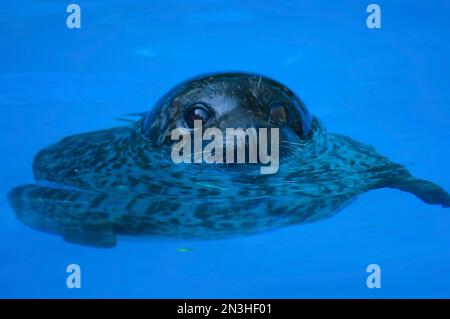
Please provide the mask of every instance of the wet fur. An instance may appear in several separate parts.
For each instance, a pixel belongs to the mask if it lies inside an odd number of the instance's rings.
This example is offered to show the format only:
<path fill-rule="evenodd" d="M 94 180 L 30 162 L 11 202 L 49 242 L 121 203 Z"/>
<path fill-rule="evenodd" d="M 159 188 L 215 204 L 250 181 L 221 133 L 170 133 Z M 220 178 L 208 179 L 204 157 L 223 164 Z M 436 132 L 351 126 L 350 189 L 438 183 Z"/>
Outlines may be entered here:
<path fill-rule="evenodd" d="M 9 198 L 18 218 L 23 222 L 38 230 L 60 234 L 68 241 L 96 247 L 112 247 L 116 244 L 117 235 L 129 235 L 177 238 L 212 239 L 253 233 L 294 224 L 307 223 L 332 216 L 357 196 L 372 189 L 390 187 L 413 193 L 427 203 L 450 207 L 450 197 L 442 188 L 430 182 L 413 178 L 402 165 L 396 164 L 376 152 L 374 148 L 341 135 L 328 133 L 318 119 L 311 116 L 310 123 L 306 123 L 308 114 L 302 112 L 303 104 L 296 106 L 300 114 L 290 123 L 292 130 L 298 133 L 299 139 L 284 135 L 281 145 L 286 155 L 280 163 L 280 171 L 274 175 L 259 175 L 259 166 L 242 166 L 195 164 L 174 164 L 168 155 L 167 131 L 179 116 L 177 108 L 171 108 L 180 90 L 191 90 L 186 83 L 176 88 L 163 98 L 154 110 L 137 121 L 126 126 L 68 137 L 38 153 L 33 166 L 36 183 L 20 186 L 11 191 Z M 244 91 L 254 98 L 261 90 L 261 77 L 245 75 Z M 192 81 L 204 80 L 198 88 L 208 87 L 208 83 L 218 79 L 210 76 Z M 264 79 L 264 85 L 272 85 L 277 82 Z M 227 92 L 230 86 L 223 86 Z"/>

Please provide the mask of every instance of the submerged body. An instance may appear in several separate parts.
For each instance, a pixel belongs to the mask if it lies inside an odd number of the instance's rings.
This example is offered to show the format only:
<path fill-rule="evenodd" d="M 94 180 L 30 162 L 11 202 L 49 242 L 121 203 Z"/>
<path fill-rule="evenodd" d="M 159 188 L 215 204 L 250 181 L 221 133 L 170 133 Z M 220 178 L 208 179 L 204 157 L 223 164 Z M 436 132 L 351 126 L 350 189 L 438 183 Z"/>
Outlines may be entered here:
<path fill-rule="evenodd" d="M 256 75 L 240 73 L 221 73 L 194 78 L 179 85 L 162 98 L 153 109 L 131 125 L 68 137 L 38 153 L 34 162 L 35 183 L 21 186 L 12 190 L 9 197 L 19 219 L 32 227 L 43 231 L 61 234 L 67 241 L 98 247 L 110 247 L 116 244 L 117 235 L 141 235 L 177 238 L 211 239 L 253 233 L 284 226 L 315 221 L 333 215 L 358 195 L 369 190 L 384 187 L 395 188 L 412 193 L 427 203 L 450 207 L 450 196 L 440 187 L 430 182 L 414 178 L 402 165 L 396 164 L 376 152 L 374 148 L 341 135 L 328 133 L 318 119 L 311 115 L 302 102 L 286 87 L 272 80 Z M 270 175 L 260 175 L 258 165 L 173 163 L 170 156 L 172 141 L 170 137 L 172 130 L 179 128 L 190 130 L 194 119 L 201 120 L 205 128 L 275 127 L 280 129 L 280 156 L 278 173 Z"/>

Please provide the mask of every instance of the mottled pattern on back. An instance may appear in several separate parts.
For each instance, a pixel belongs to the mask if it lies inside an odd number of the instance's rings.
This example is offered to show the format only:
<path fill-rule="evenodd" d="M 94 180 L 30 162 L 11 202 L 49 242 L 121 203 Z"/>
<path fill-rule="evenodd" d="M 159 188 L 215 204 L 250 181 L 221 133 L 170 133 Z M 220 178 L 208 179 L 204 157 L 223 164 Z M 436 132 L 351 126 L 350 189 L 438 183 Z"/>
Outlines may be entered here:
<path fill-rule="evenodd" d="M 212 239 L 254 233 L 289 225 L 310 222 L 332 216 L 358 195 L 371 189 L 382 187 L 402 188 L 394 181 L 407 180 L 411 177 L 405 168 L 376 153 L 374 148 L 337 134 L 328 134 L 318 119 L 311 117 L 309 124 L 299 123 L 306 120 L 306 113 L 300 104 L 299 118 L 292 121 L 293 130 L 284 132 L 281 147 L 286 155 L 281 159 L 279 173 L 272 175 L 259 175 L 259 165 L 242 165 L 174 164 L 170 159 L 168 146 L 163 144 L 167 134 L 164 130 L 172 123 L 177 111 L 163 112 L 174 100 L 179 89 L 163 98 L 159 105 L 160 114 L 151 111 L 151 126 L 146 115 L 131 125 L 68 137 L 38 153 L 33 168 L 37 182 L 15 188 L 10 194 L 10 199 L 19 219 L 36 229 L 60 234 L 68 241 L 100 247 L 115 246 L 117 234 L 175 238 Z M 257 77 L 252 76 L 242 85 L 253 97 L 257 92 Z M 440 204 L 448 199 L 441 194 Z M 297 132 L 300 137 L 291 138 L 293 132 Z M 253 93 L 248 87 L 255 88 Z"/>

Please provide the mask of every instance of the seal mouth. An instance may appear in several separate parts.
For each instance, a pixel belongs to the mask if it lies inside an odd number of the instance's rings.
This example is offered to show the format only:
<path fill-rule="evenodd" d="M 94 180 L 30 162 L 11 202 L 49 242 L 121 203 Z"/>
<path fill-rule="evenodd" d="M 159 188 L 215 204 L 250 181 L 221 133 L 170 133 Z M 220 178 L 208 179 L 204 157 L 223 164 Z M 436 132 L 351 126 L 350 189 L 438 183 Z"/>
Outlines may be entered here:
<path fill-rule="evenodd" d="M 199 164 L 204 163 L 219 166 L 236 167 L 237 165 L 256 166 L 260 167 L 262 174 L 273 174 L 277 172 L 279 167 L 281 157 L 284 158 L 294 154 L 294 150 L 298 143 L 292 142 L 296 136 L 294 132 L 286 126 L 281 129 L 278 127 L 262 127 L 256 128 L 252 126 L 245 129 L 241 128 L 236 129 L 227 127 L 224 131 L 216 128 L 210 128 L 203 130 L 200 122 L 193 130 L 181 129 L 177 129 L 171 134 L 172 140 L 176 140 L 172 145 L 170 154 L 172 161 L 177 164 L 182 163 L 192 163 Z M 281 148 L 280 147 L 280 142 L 284 142 Z"/>

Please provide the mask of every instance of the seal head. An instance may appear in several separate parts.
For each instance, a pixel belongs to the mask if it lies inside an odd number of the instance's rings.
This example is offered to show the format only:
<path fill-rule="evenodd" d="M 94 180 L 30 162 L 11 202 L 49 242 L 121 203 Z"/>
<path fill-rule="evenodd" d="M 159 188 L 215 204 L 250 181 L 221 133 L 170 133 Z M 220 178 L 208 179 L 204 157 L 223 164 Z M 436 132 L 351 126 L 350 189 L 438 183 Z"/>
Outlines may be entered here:
<path fill-rule="evenodd" d="M 144 136 L 157 146 L 172 145 L 171 132 L 175 129 L 180 128 L 193 129 L 194 120 L 201 120 L 204 129 L 217 128 L 223 131 L 227 128 L 264 128 L 279 127 L 281 141 L 299 142 L 308 138 L 310 134 L 314 119 L 302 101 L 288 88 L 282 84 L 267 77 L 244 73 L 217 73 L 201 76 L 188 80 L 180 84 L 167 93 L 144 118 L 142 122 L 142 131 Z"/>

